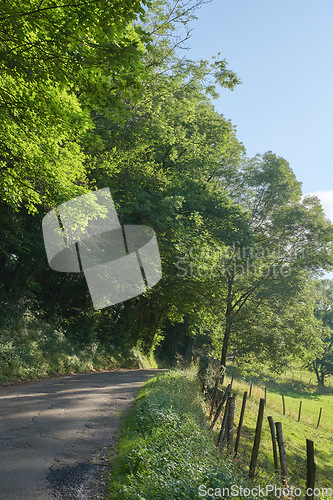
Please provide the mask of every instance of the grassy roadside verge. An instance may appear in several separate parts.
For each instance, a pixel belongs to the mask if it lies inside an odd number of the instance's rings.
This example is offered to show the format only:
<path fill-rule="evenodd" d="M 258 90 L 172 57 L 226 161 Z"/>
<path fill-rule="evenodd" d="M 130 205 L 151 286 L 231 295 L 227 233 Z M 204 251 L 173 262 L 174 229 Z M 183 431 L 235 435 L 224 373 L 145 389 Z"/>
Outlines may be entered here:
<path fill-rule="evenodd" d="M 118 447 L 118 455 L 115 461 L 110 482 L 108 500 L 119 499 L 153 500 L 158 499 L 184 499 L 203 498 L 199 494 L 211 488 L 230 488 L 234 485 L 253 488 L 253 484 L 246 481 L 245 476 L 229 462 L 217 453 L 211 434 L 208 430 L 204 404 L 200 392 L 194 368 L 186 370 L 175 370 L 154 378 L 147 382 L 139 394 L 133 407 L 124 424 Z M 234 494 L 233 499 L 254 498 L 250 495 L 245 496 Z"/>

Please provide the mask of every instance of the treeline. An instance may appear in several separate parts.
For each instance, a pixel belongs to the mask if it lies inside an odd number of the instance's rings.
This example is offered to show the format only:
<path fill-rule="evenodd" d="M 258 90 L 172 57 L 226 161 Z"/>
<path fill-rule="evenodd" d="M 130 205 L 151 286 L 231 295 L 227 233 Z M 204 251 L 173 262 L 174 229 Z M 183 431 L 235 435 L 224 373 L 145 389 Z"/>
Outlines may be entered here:
<path fill-rule="evenodd" d="M 189 37 L 189 24 L 202 0 L 82 1 L 72 0 L 61 6 L 50 0 L 3 3 L 0 15 L 0 53 L 1 75 L 0 100 L 0 192 L 1 230 L 0 247 L 1 299 L 0 324 L 2 378 L 105 365 L 130 361 L 134 349 L 148 355 L 156 353 L 170 363 L 179 354 L 186 358 L 214 351 L 225 365 L 230 352 L 241 361 L 255 355 L 258 361 L 268 361 L 280 367 L 292 356 L 301 356 L 316 370 L 319 382 L 332 370 L 332 323 L 328 301 L 323 299 L 323 286 L 313 282 L 319 271 L 333 269 L 333 228 L 316 198 L 302 198 L 301 187 L 287 161 L 268 151 L 249 160 L 231 122 L 215 111 L 212 102 L 219 87 L 232 90 L 241 82 L 220 55 L 209 61 L 189 61 L 181 48 Z M 122 224 L 145 224 L 155 229 L 161 254 L 163 279 L 144 294 L 113 307 L 95 312 L 83 276 L 52 271 L 47 264 L 40 222 L 48 210 L 80 194 L 109 186 Z"/>

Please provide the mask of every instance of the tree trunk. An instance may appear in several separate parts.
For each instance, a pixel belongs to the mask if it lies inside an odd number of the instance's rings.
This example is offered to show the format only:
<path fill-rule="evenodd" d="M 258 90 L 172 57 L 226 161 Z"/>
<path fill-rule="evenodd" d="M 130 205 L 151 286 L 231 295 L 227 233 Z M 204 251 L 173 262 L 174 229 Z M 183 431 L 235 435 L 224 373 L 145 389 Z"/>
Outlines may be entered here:
<path fill-rule="evenodd" d="M 221 361 L 221 365 L 225 367 L 226 365 L 226 361 L 228 346 L 230 337 L 231 329 L 231 322 L 229 322 L 227 316 L 226 319 L 226 326 L 224 334 L 222 350 Z"/>
<path fill-rule="evenodd" d="M 145 342 L 145 346 L 144 350 L 145 354 L 149 354 L 153 346 L 156 333 L 159 325 L 161 321 L 163 315 L 167 307 L 166 304 L 162 309 L 158 315 L 157 320 L 153 329 L 153 331 L 151 337 Z"/>
<path fill-rule="evenodd" d="M 225 316 L 226 323 L 223 341 L 221 359 L 221 365 L 225 367 L 226 363 L 228 347 L 231 332 L 232 322 L 232 315 L 233 311 L 232 302 L 232 297 L 231 295 L 234 277 L 235 276 L 231 276 L 228 280 L 228 287 L 227 304 Z"/>
<path fill-rule="evenodd" d="M 316 361 L 313 361 L 313 365 L 314 371 L 316 375 L 317 380 L 317 384 L 318 386 L 322 386 L 323 384 L 322 378 L 321 377 L 317 366 Z"/>

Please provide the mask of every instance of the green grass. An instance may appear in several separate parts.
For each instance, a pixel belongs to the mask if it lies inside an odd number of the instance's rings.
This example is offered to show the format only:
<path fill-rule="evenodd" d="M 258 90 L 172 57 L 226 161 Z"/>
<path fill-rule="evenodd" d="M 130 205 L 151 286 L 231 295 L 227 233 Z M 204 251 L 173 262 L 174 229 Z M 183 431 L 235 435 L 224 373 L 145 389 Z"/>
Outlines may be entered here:
<path fill-rule="evenodd" d="M 201 498 L 198 494 L 200 484 L 207 488 L 231 488 L 231 485 L 247 485 L 246 477 L 235 465 L 217 452 L 212 434 L 207 428 L 206 409 L 199 388 L 194 368 L 185 371 L 175 370 L 149 381 L 140 392 L 133 408 L 126 420 L 121 436 L 118 448 L 118 455 L 113 468 L 108 499 L 167 500 Z M 236 495 L 232 498 L 253 498 L 249 496 Z"/>
<path fill-rule="evenodd" d="M 310 377 L 314 381 L 313 374 L 301 371 L 303 382 L 300 378 L 300 369 L 295 377 L 295 369 L 275 379 L 263 372 L 252 389 L 252 397 L 248 399 L 239 451 L 239 459 L 245 464 L 249 464 L 250 460 L 259 403 L 259 398 L 264 398 L 264 386 L 267 385 L 267 395 L 264 422 L 260 446 L 258 467 L 259 473 L 270 475 L 274 474 L 271 437 L 267 418 L 270 414 L 276 421 L 281 421 L 282 425 L 287 457 L 288 469 L 291 484 L 304 488 L 306 475 L 306 438 L 314 440 L 316 469 L 316 486 L 320 488 L 324 487 L 333 488 L 333 394 L 327 388 L 318 391 L 315 385 L 309 384 Z M 238 424 L 243 393 L 246 389 L 249 393 L 249 382 L 235 378 L 233 384 L 233 390 L 237 393 L 235 423 Z M 282 414 L 282 393 L 285 397 L 286 415 Z M 299 401 L 302 401 L 301 421 L 298 421 Z M 319 429 L 317 424 L 320 407 L 322 407 L 322 414 Z M 230 382 L 230 377 L 226 378 L 225 383 Z M 232 369 L 228 372 L 236 371 Z"/>

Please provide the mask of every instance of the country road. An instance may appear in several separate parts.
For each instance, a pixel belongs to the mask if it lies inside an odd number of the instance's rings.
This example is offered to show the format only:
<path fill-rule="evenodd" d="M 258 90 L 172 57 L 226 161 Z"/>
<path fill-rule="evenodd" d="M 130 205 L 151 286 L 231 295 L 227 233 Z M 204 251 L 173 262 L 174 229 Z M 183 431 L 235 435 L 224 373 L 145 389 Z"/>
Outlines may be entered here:
<path fill-rule="evenodd" d="M 128 410 L 138 390 L 148 378 L 158 373 L 160 370 L 118 370 L 109 372 L 81 374 L 16 384 L 9 387 L 0 387 L 0 500 L 11 500 L 88 499 L 90 483 L 97 479 L 98 468 L 93 459 L 103 447 L 115 445 L 117 429 L 119 425 L 122 412 Z"/>

